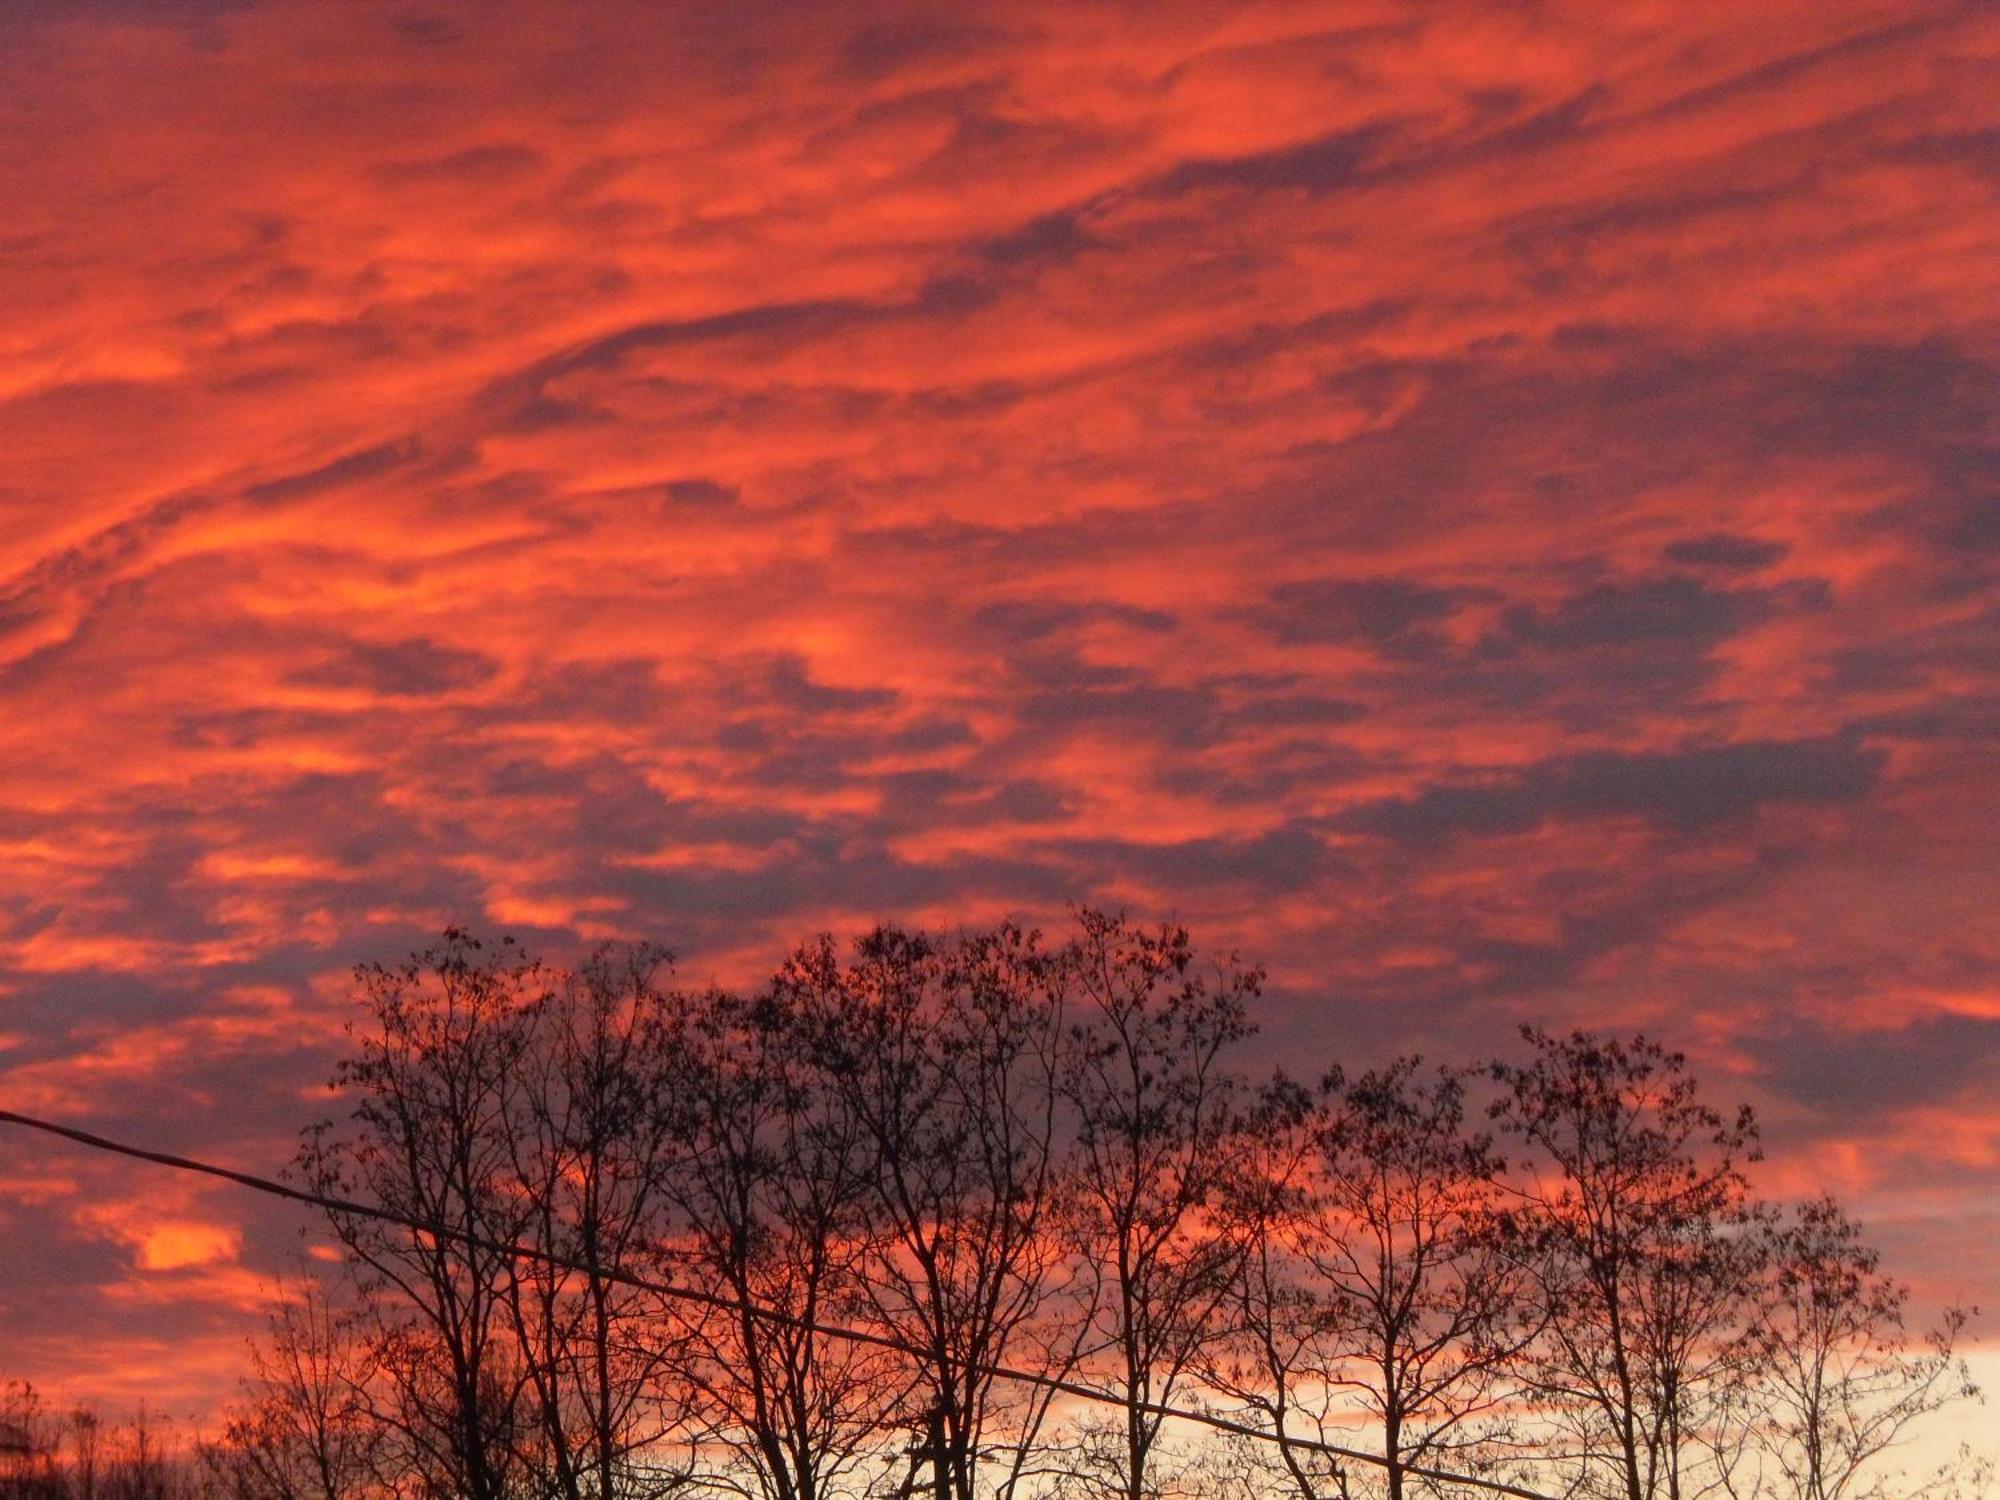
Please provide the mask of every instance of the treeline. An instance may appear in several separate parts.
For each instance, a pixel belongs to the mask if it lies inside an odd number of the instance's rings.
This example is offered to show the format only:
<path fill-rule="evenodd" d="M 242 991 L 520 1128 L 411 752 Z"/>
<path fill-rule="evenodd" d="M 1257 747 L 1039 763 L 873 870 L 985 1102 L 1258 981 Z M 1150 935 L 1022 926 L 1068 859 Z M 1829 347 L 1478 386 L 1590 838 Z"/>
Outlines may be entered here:
<path fill-rule="evenodd" d="M 1516 1054 L 1474 1066 L 1403 1060 L 1355 1075 L 1315 1058 L 1306 1077 L 1249 1078 L 1240 1065 L 1262 976 L 1232 956 L 1201 956 L 1185 931 L 1083 910 L 1063 943 L 1008 925 L 940 939 L 893 930 L 804 946 L 756 993 L 676 987 L 663 952 L 612 949 L 567 972 L 457 933 L 403 965 L 358 972 L 366 1019 L 335 1079 L 347 1113 L 306 1133 L 294 1180 L 323 1201 L 328 1246 L 278 1301 L 240 1405 L 201 1458 L 205 1484 L 245 1500 L 348 1500 L 377 1495 L 545 1500 L 705 1494 L 805 1500 L 898 1495 L 1125 1500 L 1236 1493 L 1314 1499 L 1515 1493 L 1614 1500 L 1856 1500 L 1980 1487 L 1975 1465 L 1904 1478 L 1891 1452 L 1927 1414 L 1976 1393 L 1954 1348 L 1963 1312 L 1921 1337 L 1905 1329 L 1906 1292 L 1831 1198 L 1780 1208 L 1751 1193 L 1755 1120 L 1706 1104 L 1681 1058 L 1644 1039 L 1526 1031 Z"/>
<path fill-rule="evenodd" d="M 141 1407 L 127 1422 L 111 1422 L 87 1405 L 53 1409 L 27 1381 L 0 1381 L 0 1494 L 12 1500 L 193 1500 L 223 1486 L 221 1476 L 228 1464 L 215 1449 Z"/>

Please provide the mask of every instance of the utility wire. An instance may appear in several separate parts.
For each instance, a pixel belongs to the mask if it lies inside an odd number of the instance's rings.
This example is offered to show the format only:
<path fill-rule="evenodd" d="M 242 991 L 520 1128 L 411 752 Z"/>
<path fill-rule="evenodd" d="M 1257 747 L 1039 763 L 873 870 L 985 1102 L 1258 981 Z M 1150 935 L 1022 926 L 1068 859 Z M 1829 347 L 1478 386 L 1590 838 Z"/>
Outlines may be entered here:
<path fill-rule="evenodd" d="M 324 1195 L 211 1163 L 140 1147 L 0 1108 L 0 1122 L 55 1136 L 85 1147 L 179 1171 L 212 1177 L 258 1192 L 338 1213 L 370 1218 L 486 1252 L 593 1275 L 605 1281 L 754 1318 L 818 1336 L 882 1348 L 926 1361 L 932 1354 L 888 1335 L 803 1318 L 751 1301 L 644 1278 L 613 1266 L 589 1267 L 554 1253 L 419 1219 L 378 1206 Z M 1103 1389 L 1062 1378 L 996 1364 L 973 1366 L 970 1373 L 1015 1382 L 1083 1400 L 1207 1427 L 1212 1430 L 1384 1468 L 1389 1466 L 1384 1456 L 1319 1440 L 1286 1436 L 1204 1412 L 1152 1402 L 1133 1402 Z M 1521 1500 L 1555 1500 L 1547 1494 L 1498 1480 L 1460 1474 L 1416 1464 L 1402 1464 L 1402 1472 L 1413 1477 L 1464 1486 Z"/>

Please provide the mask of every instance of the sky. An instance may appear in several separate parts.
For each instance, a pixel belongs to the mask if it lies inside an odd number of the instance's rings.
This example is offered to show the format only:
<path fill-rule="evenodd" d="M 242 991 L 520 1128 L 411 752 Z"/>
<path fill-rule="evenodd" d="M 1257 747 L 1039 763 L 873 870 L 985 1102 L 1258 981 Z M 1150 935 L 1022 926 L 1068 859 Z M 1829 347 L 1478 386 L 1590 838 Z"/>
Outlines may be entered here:
<path fill-rule="evenodd" d="M 454 922 L 566 957 L 604 939 L 668 942 L 689 981 L 751 982 L 812 932 L 1021 919 L 1059 926 L 1070 901 L 1118 905 L 1269 965 L 1258 1063 L 1490 1055 L 1521 1022 L 1645 1031 L 1688 1051 L 1714 1098 L 1760 1108 L 1766 1191 L 1840 1193 L 1926 1299 L 2000 1300 L 2000 505 L 1995 463 L 2000 311 L 2000 11 L 1943 0 L 1248 4 L 392 4 L 369 0 L 10 0 L 0 20 L 0 1105 L 259 1172 L 284 1164 L 342 1046 L 352 964 L 402 955 Z M 273 1274 L 300 1251 L 291 1209 L 0 1131 L 0 1371 L 106 1401 L 201 1413 L 228 1391 Z"/>

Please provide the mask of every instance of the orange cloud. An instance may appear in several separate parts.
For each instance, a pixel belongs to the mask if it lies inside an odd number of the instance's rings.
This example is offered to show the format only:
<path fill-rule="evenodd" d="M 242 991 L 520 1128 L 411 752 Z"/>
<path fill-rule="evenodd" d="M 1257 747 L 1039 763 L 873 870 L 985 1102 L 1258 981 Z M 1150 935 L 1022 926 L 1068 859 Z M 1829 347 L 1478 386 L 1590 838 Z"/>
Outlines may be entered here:
<path fill-rule="evenodd" d="M 234 1260 L 240 1251 L 240 1233 L 232 1227 L 190 1222 L 170 1222 L 155 1226 L 146 1231 L 138 1247 L 137 1264 L 142 1271 L 178 1271 Z"/>

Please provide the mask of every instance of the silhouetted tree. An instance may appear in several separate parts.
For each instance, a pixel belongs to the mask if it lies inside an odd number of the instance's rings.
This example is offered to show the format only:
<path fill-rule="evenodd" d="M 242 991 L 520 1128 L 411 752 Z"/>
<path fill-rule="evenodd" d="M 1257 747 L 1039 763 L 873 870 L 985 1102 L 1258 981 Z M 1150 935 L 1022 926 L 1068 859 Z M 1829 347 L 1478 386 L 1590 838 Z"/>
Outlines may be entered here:
<path fill-rule="evenodd" d="M 1382 1432 L 1384 1490 L 1394 1500 L 1402 1500 L 1406 1465 L 1467 1467 L 1487 1435 L 1477 1427 L 1508 1393 L 1507 1368 L 1526 1343 L 1518 1306 L 1528 1282 L 1495 1208 L 1500 1165 L 1489 1136 L 1466 1129 L 1463 1075 L 1448 1068 L 1425 1075 L 1414 1057 L 1350 1081 L 1334 1073 L 1323 1086 L 1324 1111 L 1316 1134 L 1324 1211 L 1298 1247 L 1331 1310 L 1338 1356 L 1328 1372 L 1336 1388 L 1351 1391 Z"/>
<path fill-rule="evenodd" d="M 1235 1414 L 1260 1426 L 1273 1442 L 1238 1444 L 1239 1480 L 1248 1487 L 1275 1478 L 1305 1500 L 1352 1494 L 1346 1466 L 1312 1445 L 1327 1440 L 1340 1416 L 1324 1378 L 1326 1346 L 1334 1324 L 1327 1298 L 1309 1284 L 1294 1246 L 1316 1219 L 1322 1202 L 1317 1185 L 1319 1107 L 1309 1090 L 1281 1075 L 1268 1084 L 1245 1119 L 1235 1170 L 1220 1196 L 1221 1210 L 1243 1250 L 1229 1299 L 1229 1334 L 1206 1349 L 1200 1363 L 1204 1382 L 1235 1408 Z"/>
<path fill-rule="evenodd" d="M 1753 1484 L 1733 1486 L 1741 1493 L 1767 1492 L 1789 1500 L 1881 1500 L 1905 1492 L 1906 1476 L 1879 1470 L 1878 1462 L 1925 1417 L 1953 1403 L 1981 1396 L 1955 1346 L 1969 1315 L 1953 1307 L 1922 1341 L 1913 1341 L 1904 1327 L 1908 1287 L 1880 1272 L 1880 1256 L 1832 1198 L 1822 1195 L 1799 1206 L 1770 1232 L 1765 1278 L 1751 1337 L 1758 1360 L 1756 1458 Z M 1928 1475 L 1921 1493 L 1943 1498 L 1957 1477 L 1950 1469 Z"/>
<path fill-rule="evenodd" d="M 367 1022 L 334 1082 L 353 1102 L 347 1120 L 309 1130 L 299 1158 L 299 1175 L 311 1190 L 334 1198 L 367 1200 L 409 1220 L 449 1231 L 436 1234 L 338 1210 L 328 1216 L 355 1282 L 354 1304 L 377 1378 L 368 1386 L 373 1408 L 402 1468 L 435 1494 L 475 1500 L 511 1500 L 521 1480 L 523 1363 L 508 1326 L 507 1292 L 518 1272 L 504 1246 L 519 1240 L 527 1218 L 515 1181 L 511 1133 L 522 1114 L 519 1076 L 530 1038 L 525 1010 L 549 988 L 550 976 L 508 943 L 493 951 L 455 930 L 441 944 L 394 968 L 372 965 L 356 971 Z"/>
<path fill-rule="evenodd" d="M 1061 1083 L 1075 1134 L 1061 1224 L 1089 1285 L 1090 1352 L 1124 1407 L 1116 1434 L 1078 1450 L 1078 1461 L 1103 1472 L 1103 1487 L 1127 1500 L 1145 1500 L 1156 1491 L 1152 1463 L 1163 1419 L 1154 1408 L 1171 1400 L 1203 1351 L 1221 1337 L 1241 1242 L 1218 1231 L 1218 1199 L 1238 1157 L 1244 1089 L 1228 1060 L 1229 1049 L 1252 1033 L 1246 1005 L 1259 991 L 1262 974 L 1230 957 L 1203 973 L 1188 933 L 1181 927 L 1142 928 L 1117 916 L 1083 910 L 1072 984 L 1086 1018 L 1073 1027 Z"/>
<path fill-rule="evenodd" d="M 738 1308 L 672 1305 L 678 1325 L 675 1374 L 708 1412 L 703 1436 L 765 1500 L 828 1500 L 866 1485 L 862 1472 L 874 1439 L 896 1416 L 909 1382 L 904 1362 L 888 1350 L 834 1339 L 813 1325 L 838 1322 L 861 1312 L 859 1259 L 866 1253 L 865 1142 L 856 1121 L 830 1097 L 822 1074 L 802 1045 L 804 1029 L 786 1003 L 769 995 L 752 1001 L 718 991 L 685 1000 L 686 1021 L 674 1036 L 675 1065 L 663 1076 L 657 1100 L 678 1153 L 662 1180 L 674 1208 L 681 1278 L 744 1305 Z M 770 1309 L 782 1318 L 758 1317 L 751 1308 Z"/>
<path fill-rule="evenodd" d="M 12 1500 L 59 1500 L 67 1492 L 59 1459 L 60 1421 L 47 1407 L 33 1385 L 25 1380 L 0 1381 L 0 1495 Z"/>
<path fill-rule="evenodd" d="M 103 1423 L 95 1411 L 86 1406 L 75 1408 L 67 1414 L 63 1424 L 63 1437 L 67 1452 L 69 1493 L 77 1500 L 95 1500 L 100 1493 L 104 1459 L 104 1438 Z"/>
<path fill-rule="evenodd" d="M 1731 1120 L 1702 1103 L 1683 1058 L 1641 1037 L 1626 1041 L 1576 1033 L 1561 1038 L 1525 1029 L 1532 1056 L 1525 1064 L 1496 1063 L 1491 1072 L 1502 1088 L 1491 1115 L 1525 1152 L 1524 1171 L 1512 1178 L 1517 1223 L 1537 1285 L 1543 1326 L 1522 1371 L 1552 1416 L 1569 1426 L 1583 1490 L 1635 1500 L 1686 1500 L 1698 1491 L 1693 1470 L 1750 1363 L 1743 1337 L 1757 1265 L 1756 1213 L 1738 1164 L 1757 1155 L 1754 1119 L 1746 1106 Z"/>
<path fill-rule="evenodd" d="M 1287 1415 L 1309 1416 L 1323 1437 L 1332 1422 L 1362 1417 L 1379 1439 L 1380 1471 L 1331 1470 L 1284 1449 L 1294 1484 L 1309 1497 L 1331 1480 L 1342 1495 L 1376 1491 L 1403 1500 L 1408 1466 L 1475 1467 L 1488 1419 L 1508 1393 L 1507 1370 L 1527 1341 L 1518 1308 L 1527 1280 L 1496 1204 L 1499 1165 L 1489 1137 L 1466 1128 L 1464 1078 L 1452 1069 L 1425 1072 L 1416 1058 L 1405 1058 L 1353 1080 L 1333 1071 L 1312 1099 L 1281 1084 L 1272 1090 L 1258 1132 L 1267 1180 L 1245 1183 L 1259 1212 L 1241 1274 L 1239 1346 L 1248 1350 L 1247 1379 L 1232 1391 L 1276 1423 Z"/>
<path fill-rule="evenodd" d="M 801 950 L 786 964 L 778 984 L 804 1024 L 806 1041 L 841 1109 L 860 1127 L 871 1252 L 859 1265 L 872 1324 L 922 1352 L 913 1417 L 952 1496 L 973 1500 L 982 1458 L 998 1451 L 1005 1476 L 1018 1475 L 1046 1409 L 1046 1397 L 998 1386 L 990 1370 L 1011 1360 L 1059 1370 L 1068 1362 L 1047 1341 L 1030 1347 L 1046 1297 L 1059 1248 L 1043 1223 L 1056 1165 L 1054 1137 L 1067 963 L 1042 949 L 1037 934 L 1007 925 L 946 942 L 884 928 L 859 941 L 846 965 L 828 940 Z"/>
<path fill-rule="evenodd" d="M 671 1230 L 666 1176 L 684 1159 L 677 1119 L 657 1104 L 678 1063 L 679 1002 L 656 982 L 670 955 L 644 946 L 617 953 L 602 950 L 575 972 L 556 977 L 520 1013 L 528 1034 L 515 1064 L 507 1144 L 525 1241 L 541 1254 L 513 1260 L 502 1289 L 538 1431 L 535 1448 L 546 1471 L 545 1487 L 559 1500 L 607 1500 L 671 1482 L 674 1470 L 662 1471 L 670 1438 L 682 1432 L 684 1387 L 669 1378 L 678 1350 L 659 1297 L 610 1274 L 650 1268 Z M 638 1485 L 634 1464 L 643 1464 L 649 1484 Z"/>
<path fill-rule="evenodd" d="M 363 1351 L 357 1348 L 316 1280 L 306 1278 L 282 1288 L 268 1319 L 267 1336 L 252 1348 L 244 1402 L 227 1415 L 220 1442 L 210 1445 L 203 1454 L 211 1480 L 237 1500 L 352 1500 L 383 1489 L 381 1429 L 369 1416 L 364 1391 L 369 1376 Z"/>

